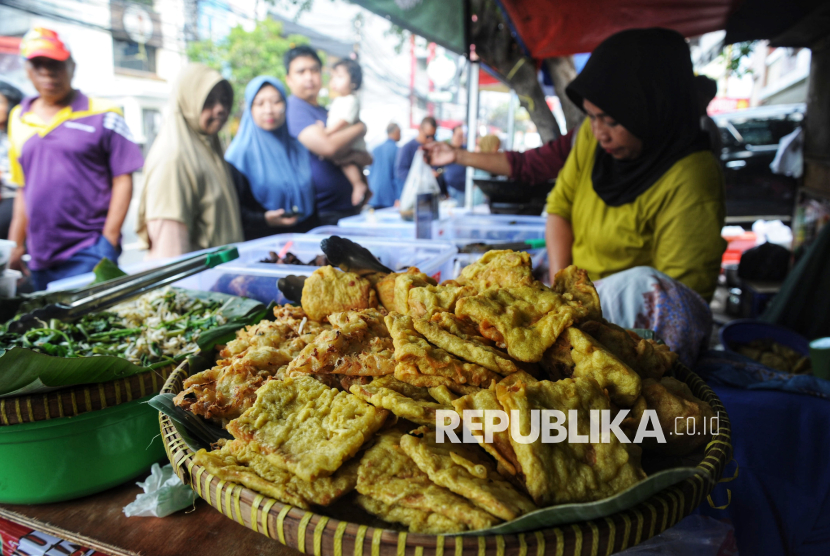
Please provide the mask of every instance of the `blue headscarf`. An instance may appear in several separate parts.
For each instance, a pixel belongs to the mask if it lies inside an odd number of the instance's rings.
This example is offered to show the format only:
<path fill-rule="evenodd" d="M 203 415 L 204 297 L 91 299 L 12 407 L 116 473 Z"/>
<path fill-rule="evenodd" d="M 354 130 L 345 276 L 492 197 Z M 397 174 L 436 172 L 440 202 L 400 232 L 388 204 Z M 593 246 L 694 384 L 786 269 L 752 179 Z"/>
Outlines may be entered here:
<path fill-rule="evenodd" d="M 232 141 L 225 155 L 225 159 L 245 175 L 249 182 L 253 195 L 266 210 L 284 209 L 291 213 L 295 205 L 300 214 L 299 221 L 304 220 L 314 212 L 314 190 L 312 184 L 309 152 L 298 140 L 289 136 L 286 123 L 273 131 L 263 130 L 254 123 L 251 113 L 253 99 L 264 85 L 271 85 L 278 90 L 284 101 L 287 99 L 285 88 L 279 80 L 270 76 L 259 76 L 252 80 L 245 88 L 245 109 L 237 134 Z"/>

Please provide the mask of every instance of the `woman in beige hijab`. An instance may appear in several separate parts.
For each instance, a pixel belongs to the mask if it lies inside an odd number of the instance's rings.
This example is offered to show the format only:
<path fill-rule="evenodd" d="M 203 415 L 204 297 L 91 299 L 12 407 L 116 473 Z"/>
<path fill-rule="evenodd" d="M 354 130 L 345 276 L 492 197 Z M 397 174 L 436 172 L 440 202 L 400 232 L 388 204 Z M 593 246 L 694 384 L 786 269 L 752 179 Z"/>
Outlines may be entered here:
<path fill-rule="evenodd" d="M 230 85 L 218 72 L 200 64 L 190 64 L 183 70 L 172 99 L 168 117 L 149 153 L 144 167 L 145 182 L 139 207 L 137 230 L 139 236 L 150 250 L 148 258 L 174 257 L 191 251 L 242 241 L 243 237 L 239 206 L 231 175 L 217 134 L 227 121 L 233 100 L 233 92 Z"/>

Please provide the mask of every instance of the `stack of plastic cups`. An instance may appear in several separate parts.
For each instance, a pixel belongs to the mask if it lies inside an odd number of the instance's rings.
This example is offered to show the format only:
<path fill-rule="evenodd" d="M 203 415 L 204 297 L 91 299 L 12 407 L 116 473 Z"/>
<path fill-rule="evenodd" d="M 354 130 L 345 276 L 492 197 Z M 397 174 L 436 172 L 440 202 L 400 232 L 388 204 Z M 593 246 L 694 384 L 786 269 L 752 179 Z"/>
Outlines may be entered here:
<path fill-rule="evenodd" d="M 15 241 L 5 240 L 0 240 L 0 298 L 9 298 L 15 296 L 18 281 L 22 276 L 21 272 L 7 268 L 12 251 L 16 245 Z"/>

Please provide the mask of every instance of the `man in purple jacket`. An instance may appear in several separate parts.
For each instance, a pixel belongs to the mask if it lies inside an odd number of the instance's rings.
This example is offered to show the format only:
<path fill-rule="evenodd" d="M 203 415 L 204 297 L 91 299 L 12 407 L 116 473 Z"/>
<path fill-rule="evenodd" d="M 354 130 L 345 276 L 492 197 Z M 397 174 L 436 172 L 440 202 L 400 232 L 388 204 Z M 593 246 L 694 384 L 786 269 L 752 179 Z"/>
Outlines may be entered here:
<path fill-rule="evenodd" d="M 25 35 L 21 43 L 21 54 L 26 60 L 27 73 L 38 93 L 36 97 L 24 99 L 10 114 L 9 126 L 11 182 L 23 189 L 15 199 L 9 239 L 17 242 L 9 266 L 29 272 L 35 290 L 43 290 L 49 282 L 90 271 L 104 256 L 116 262 L 120 252 L 121 229 L 132 195 L 132 173 L 143 166 L 141 150 L 133 140 L 119 108 L 105 101 L 89 98 L 71 86 L 75 65 L 69 51 L 54 31 L 37 27 Z M 24 268 L 21 258 L 28 251 L 31 258 L 28 269 Z"/>

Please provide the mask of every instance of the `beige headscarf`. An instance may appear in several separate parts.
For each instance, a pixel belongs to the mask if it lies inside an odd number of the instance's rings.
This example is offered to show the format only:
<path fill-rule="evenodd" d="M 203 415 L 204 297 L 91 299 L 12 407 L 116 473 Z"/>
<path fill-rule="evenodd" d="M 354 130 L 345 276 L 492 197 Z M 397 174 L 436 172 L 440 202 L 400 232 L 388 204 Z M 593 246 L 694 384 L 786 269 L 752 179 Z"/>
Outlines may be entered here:
<path fill-rule="evenodd" d="M 218 246 L 243 240 L 239 203 L 218 135 L 207 135 L 200 131 L 199 118 L 208 95 L 217 84 L 223 82 L 230 86 L 217 71 L 200 64 L 190 64 L 182 72 L 171 100 L 168 116 L 147 157 L 144 168 L 145 182 L 139 206 L 137 233 L 147 248 L 151 246 L 146 223 L 155 220 L 171 220 L 184 223 L 188 228 L 190 249 L 195 250 Z"/>

